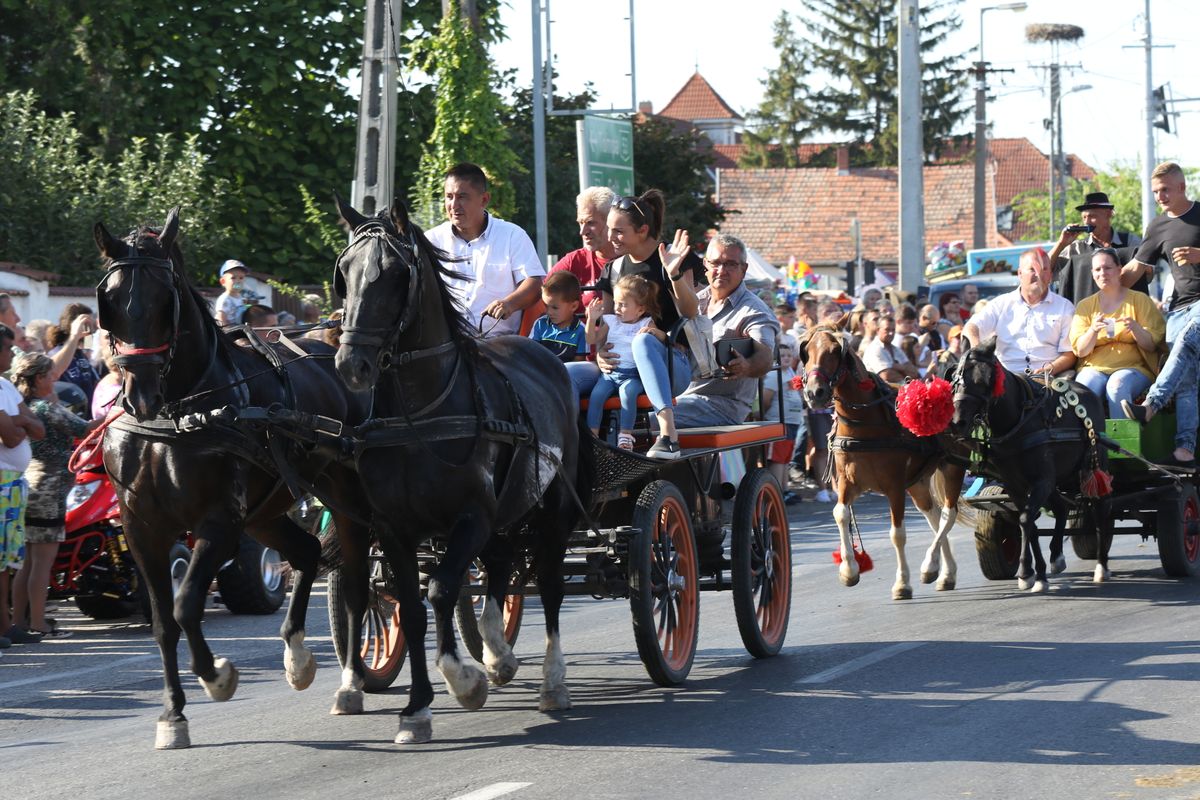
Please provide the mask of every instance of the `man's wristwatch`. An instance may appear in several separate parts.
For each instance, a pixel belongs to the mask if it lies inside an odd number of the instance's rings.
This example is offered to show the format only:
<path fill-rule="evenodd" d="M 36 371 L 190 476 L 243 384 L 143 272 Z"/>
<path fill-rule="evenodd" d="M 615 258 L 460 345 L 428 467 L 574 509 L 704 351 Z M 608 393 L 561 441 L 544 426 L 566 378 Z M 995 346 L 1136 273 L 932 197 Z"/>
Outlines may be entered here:
<path fill-rule="evenodd" d="M 684 277 L 685 273 L 685 272 L 681 270 L 678 275 L 671 277 L 672 282 L 673 281 L 677 281 Z"/>

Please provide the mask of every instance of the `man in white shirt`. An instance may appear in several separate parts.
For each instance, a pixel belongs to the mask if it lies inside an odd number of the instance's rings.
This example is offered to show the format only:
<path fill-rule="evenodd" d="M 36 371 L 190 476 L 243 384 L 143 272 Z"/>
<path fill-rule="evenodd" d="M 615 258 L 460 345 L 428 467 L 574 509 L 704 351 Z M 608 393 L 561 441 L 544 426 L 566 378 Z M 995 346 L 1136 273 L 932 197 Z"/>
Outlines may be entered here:
<path fill-rule="evenodd" d="M 472 324 L 487 337 L 519 333 L 522 311 L 540 298 L 540 289 L 545 270 L 528 235 L 518 226 L 490 215 L 485 209 L 490 200 L 485 173 L 476 164 L 462 163 L 446 172 L 444 202 L 448 220 L 425 234 L 433 245 L 459 261 L 447 262 L 444 266 L 464 277 L 447 281 L 449 290 L 469 313 Z"/>
<path fill-rule="evenodd" d="M 863 362 L 867 369 L 889 383 L 901 383 L 906 378 L 921 378 L 917 367 L 911 363 L 901 348 L 893 343 L 896 330 L 896 321 L 891 317 L 881 317 L 876 337 L 867 346 L 863 356 Z"/>
<path fill-rule="evenodd" d="M 1038 247 L 1021 253 L 1018 272 L 1019 288 L 992 299 L 984 309 L 976 312 L 964 326 L 963 333 L 973 347 L 994 334 L 997 338 L 996 356 L 1008 371 L 1041 373 L 1047 367 L 1053 376 L 1073 368 L 1076 360 L 1069 339 L 1069 331 L 1075 308 L 1071 302 L 1049 290 L 1052 270 L 1047 254 Z"/>

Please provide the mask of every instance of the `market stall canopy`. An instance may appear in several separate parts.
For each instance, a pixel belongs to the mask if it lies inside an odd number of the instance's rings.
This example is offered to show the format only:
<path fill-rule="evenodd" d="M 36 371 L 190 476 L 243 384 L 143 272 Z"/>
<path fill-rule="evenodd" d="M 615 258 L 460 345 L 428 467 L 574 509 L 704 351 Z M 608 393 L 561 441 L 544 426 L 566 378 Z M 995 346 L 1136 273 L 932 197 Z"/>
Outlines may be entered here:
<path fill-rule="evenodd" d="M 784 281 L 785 277 L 782 271 L 768 262 L 754 249 L 747 247 L 746 255 L 748 264 L 746 279 L 752 281 L 764 281 L 773 284 Z"/>

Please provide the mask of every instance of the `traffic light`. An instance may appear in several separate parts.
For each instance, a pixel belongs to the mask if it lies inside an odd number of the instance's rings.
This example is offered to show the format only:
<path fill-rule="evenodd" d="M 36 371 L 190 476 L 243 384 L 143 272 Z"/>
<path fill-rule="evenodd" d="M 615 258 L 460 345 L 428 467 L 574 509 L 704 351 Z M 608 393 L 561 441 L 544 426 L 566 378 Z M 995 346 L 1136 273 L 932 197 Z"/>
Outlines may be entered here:
<path fill-rule="evenodd" d="M 1155 117 L 1154 127 L 1159 128 L 1171 134 L 1170 118 L 1167 107 L 1165 95 L 1165 85 L 1157 87 L 1153 90 L 1154 104 L 1153 113 Z"/>

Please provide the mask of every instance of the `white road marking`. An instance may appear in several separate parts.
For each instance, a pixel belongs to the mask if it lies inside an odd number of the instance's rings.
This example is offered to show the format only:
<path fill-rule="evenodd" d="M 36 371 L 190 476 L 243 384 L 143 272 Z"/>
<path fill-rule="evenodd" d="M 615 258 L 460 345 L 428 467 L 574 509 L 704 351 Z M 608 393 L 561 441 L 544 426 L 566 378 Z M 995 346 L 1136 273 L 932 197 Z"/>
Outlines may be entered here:
<path fill-rule="evenodd" d="M 0 691 L 35 684 L 47 682 L 58 682 L 75 677 L 98 672 L 107 671 L 117 666 L 144 661 L 159 661 L 159 655 L 141 655 L 108 662 L 104 664 L 65 672 L 60 672 L 0 683 Z"/>
<path fill-rule="evenodd" d="M 452 798 L 451 800 L 489 800 L 509 794 L 532 785 L 530 782 L 498 782 L 469 793 Z"/>
<path fill-rule="evenodd" d="M 926 642 L 901 642 L 864 655 L 802 679 L 796 683 L 803 684 L 818 684 L 825 683 L 875 664 L 902 653 L 923 646 Z"/>

